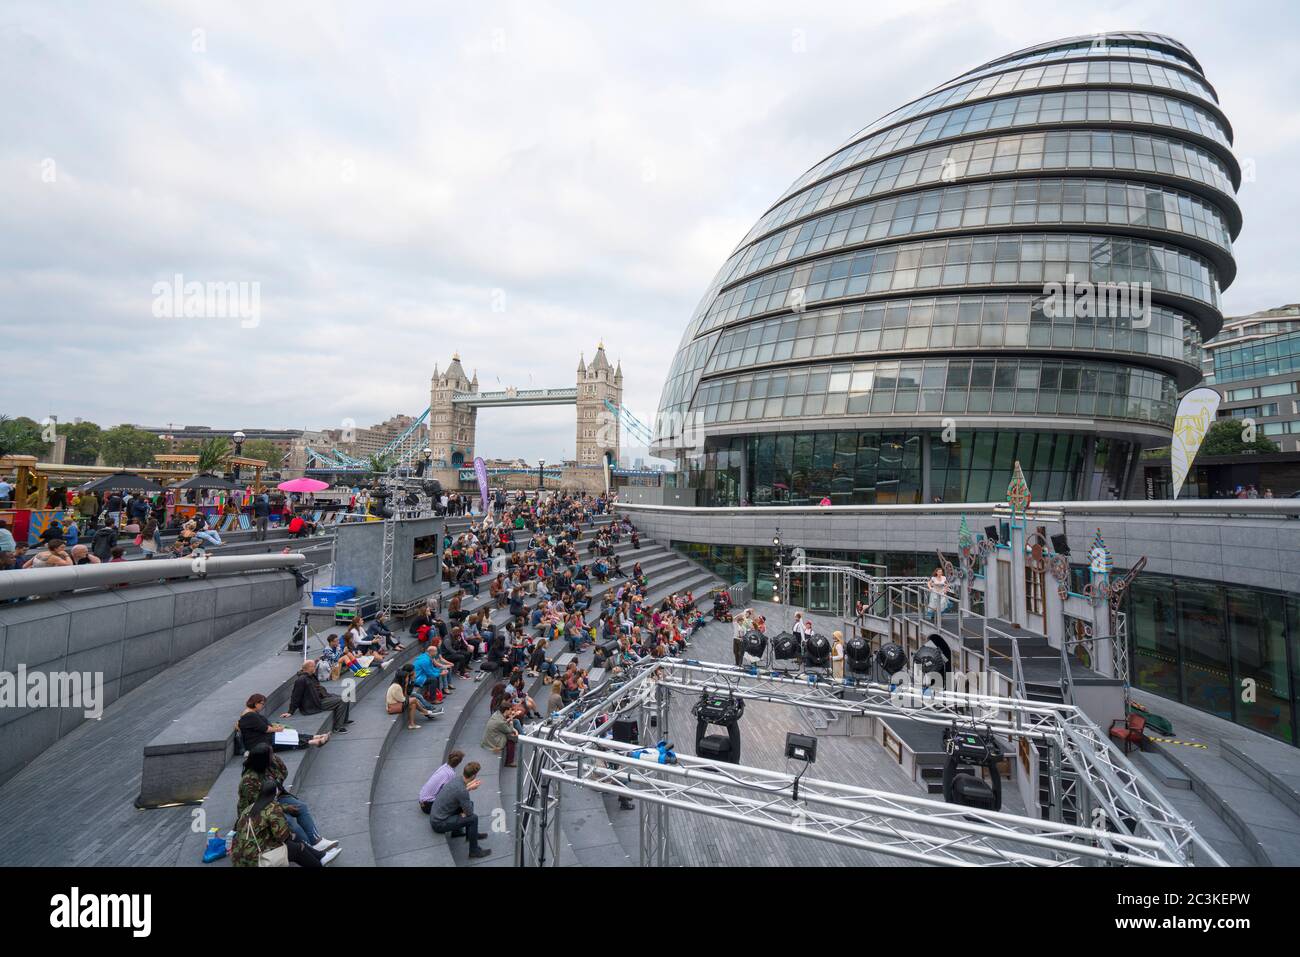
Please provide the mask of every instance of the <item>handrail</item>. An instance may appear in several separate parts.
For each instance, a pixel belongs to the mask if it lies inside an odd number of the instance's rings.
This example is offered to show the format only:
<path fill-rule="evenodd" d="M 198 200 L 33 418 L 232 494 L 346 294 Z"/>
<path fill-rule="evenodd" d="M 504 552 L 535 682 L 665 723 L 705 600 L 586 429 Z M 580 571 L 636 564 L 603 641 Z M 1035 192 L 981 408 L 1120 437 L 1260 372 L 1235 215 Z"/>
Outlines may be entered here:
<path fill-rule="evenodd" d="M 1034 502 L 1034 509 L 1065 512 L 1067 517 L 1093 514 L 1121 516 L 1134 515 L 1255 515 L 1283 518 L 1300 516 L 1300 498 L 1281 499 L 1222 499 Z M 618 502 L 616 508 L 642 512 L 681 513 L 696 517 L 711 516 L 745 517 L 795 515 L 837 515 L 852 514 L 875 515 L 995 515 L 1000 503 L 970 503 L 815 505 L 714 506 L 705 507 Z"/>
<path fill-rule="evenodd" d="M 1068 636 L 1063 636 L 1060 648 L 1062 694 L 1066 704 L 1074 704 L 1074 689 L 1070 657 L 1067 651 L 1069 640 Z"/>
<path fill-rule="evenodd" d="M 106 589 L 122 585 L 157 582 L 161 580 L 215 577 L 255 571 L 289 569 L 306 563 L 307 559 L 303 553 L 233 556 L 120 562 L 0 571 L 0 599 L 49 596 L 81 589 Z"/>

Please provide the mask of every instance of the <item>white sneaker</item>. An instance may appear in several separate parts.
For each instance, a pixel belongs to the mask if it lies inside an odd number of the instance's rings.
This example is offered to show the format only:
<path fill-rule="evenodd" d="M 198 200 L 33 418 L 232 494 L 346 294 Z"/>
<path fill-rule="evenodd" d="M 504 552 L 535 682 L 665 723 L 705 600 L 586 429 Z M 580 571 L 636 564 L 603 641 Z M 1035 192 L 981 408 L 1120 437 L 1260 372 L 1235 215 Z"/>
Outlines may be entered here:
<path fill-rule="evenodd" d="M 312 845 L 313 850 L 320 852 L 324 852 L 339 846 L 338 840 L 332 840 L 322 837 L 316 844 Z"/>
<path fill-rule="evenodd" d="M 341 847 L 336 846 L 325 852 L 325 853 L 321 860 L 322 867 L 328 865 L 341 853 Z"/>

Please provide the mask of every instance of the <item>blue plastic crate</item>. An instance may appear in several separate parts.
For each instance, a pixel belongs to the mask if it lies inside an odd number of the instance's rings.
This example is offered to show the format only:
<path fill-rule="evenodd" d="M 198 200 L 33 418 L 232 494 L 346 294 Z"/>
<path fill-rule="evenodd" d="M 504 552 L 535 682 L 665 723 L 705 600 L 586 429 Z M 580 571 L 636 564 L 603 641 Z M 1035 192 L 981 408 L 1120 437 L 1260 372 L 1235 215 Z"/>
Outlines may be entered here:
<path fill-rule="evenodd" d="M 313 605 L 317 607 L 335 607 L 339 602 L 349 600 L 355 597 L 356 589 L 352 586 L 330 586 L 312 592 Z"/>

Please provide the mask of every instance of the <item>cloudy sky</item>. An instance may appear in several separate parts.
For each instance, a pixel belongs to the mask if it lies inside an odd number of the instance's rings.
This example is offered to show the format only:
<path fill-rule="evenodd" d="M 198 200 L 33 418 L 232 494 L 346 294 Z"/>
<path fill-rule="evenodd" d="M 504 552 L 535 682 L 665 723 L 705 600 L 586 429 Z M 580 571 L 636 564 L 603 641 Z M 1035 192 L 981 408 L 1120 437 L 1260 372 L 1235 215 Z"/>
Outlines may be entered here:
<path fill-rule="evenodd" d="M 1104 30 L 1146 29 L 1179 37 L 1203 63 L 1235 128 L 1237 154 L 1255 169 L 1240 193 L 1246 224 L 1236 249 L 1241 271 L 1224 299 L 1230 315 L 1298 300 L 1296 224 L 1300 195 L 1300 15 L 1293 3 L 791 2 L 519 3 L 373 2 L 50 3 L 6 0 L 0 10 L 0 303 L 6 358 L 0 413 L 150 424 L 324 428 L 425 409 L 431 370 L 457 350 L 485 388 L 571 385 L 578 357 L 602 340 L 625 368 L 625 406 L 648 422 L 685 323 L 717 268 L 756 219 L 797 176 L 868 122 L 980 62 L 1045 40 Z M 572 408 L 480 412 L 479 453 L 551 459 L 574 454 Z M 258 284 L 257 318 L 160 316 L 160 292 L 183 282 Z"/>

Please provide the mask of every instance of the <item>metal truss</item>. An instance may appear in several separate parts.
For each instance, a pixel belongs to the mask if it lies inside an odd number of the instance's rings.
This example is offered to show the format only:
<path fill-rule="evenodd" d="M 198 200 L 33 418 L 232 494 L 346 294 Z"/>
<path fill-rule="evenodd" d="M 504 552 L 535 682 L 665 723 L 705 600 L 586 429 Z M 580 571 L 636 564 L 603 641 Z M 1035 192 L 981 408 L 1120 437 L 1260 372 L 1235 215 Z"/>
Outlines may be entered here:
<path fill-rule="evenodd" d="M 523 736 L 527 782 L 521 780 L 518 831 L 521 864 L 554 863 L 558 837 L 540 833 L 559 824 L 552 807 L 539 797 L 563 783 L 642 800 L 642 863 L 663 863 L 668 855 L 667 809 L 678 809 L 930 864 L 953 865 L 1069 866 L 1082 865 L 1182 866 L 1197 863 L 1223 865 L 1222 859 L 1113 747 L 1087 716 L 1073 706 L 942 690 L 906 691 L 864 681 L 834 682 L 819 674 L 790 675 L 680 659 L 646 659 L 630 667 L 622 681 L 607 681 Z M 974 809 L 930 799 L 800 777 L 778 772 L 680 755 L 675 764 L 658 764 L 656 751 L 618 742 L 606 736 L 615 718 L 640 712 L 644 734 L 652 710 L 659 730 L 667 727 L 668 697 L 675 692 L 693 696 L 717 691 L 794 707 L 916 721 L 938 726 L 975 723 L 1005 738 L 1025 738 L 1048 749 L 1053 808 L 1048 820 Z M 1062 821 L 1066 809 L 1078 824 Z"/>

